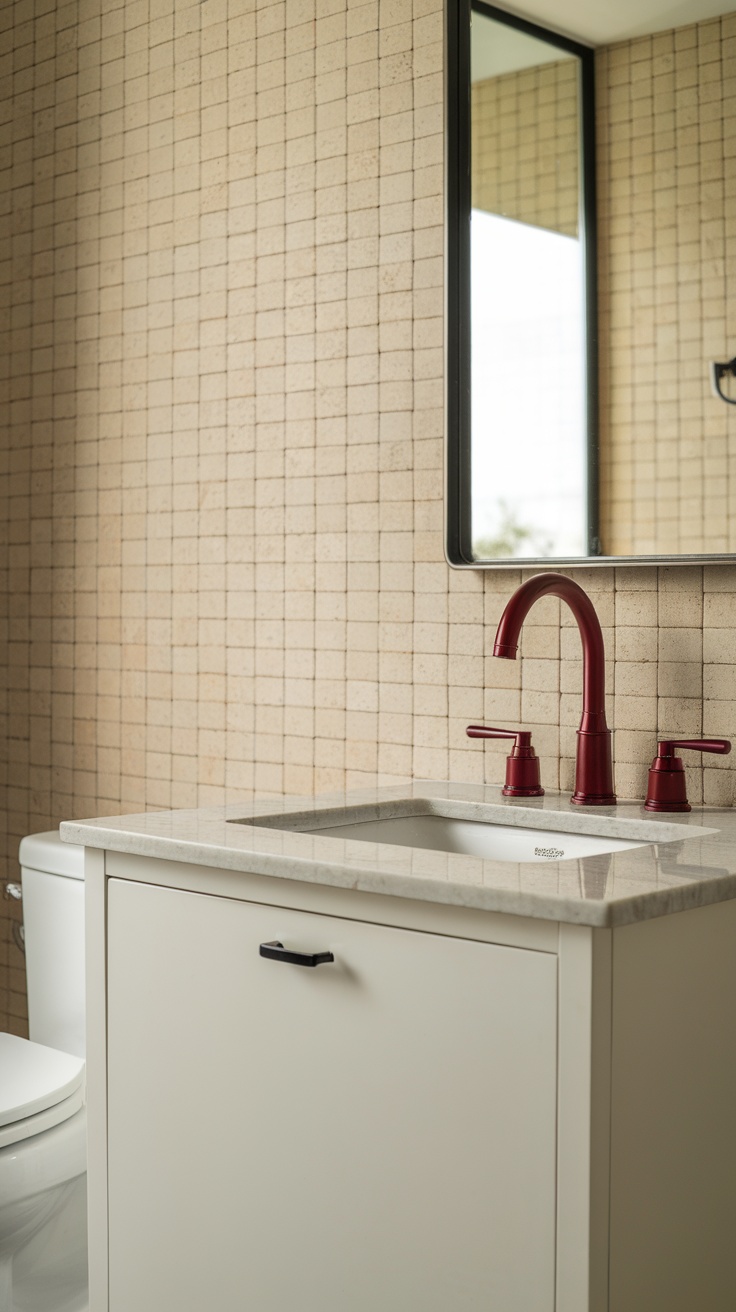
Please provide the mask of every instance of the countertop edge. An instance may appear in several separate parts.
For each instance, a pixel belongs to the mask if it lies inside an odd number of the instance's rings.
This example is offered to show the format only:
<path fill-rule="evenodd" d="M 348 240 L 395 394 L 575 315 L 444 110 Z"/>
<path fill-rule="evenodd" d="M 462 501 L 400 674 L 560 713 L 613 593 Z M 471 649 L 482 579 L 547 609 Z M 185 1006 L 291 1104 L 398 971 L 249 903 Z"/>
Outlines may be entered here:
<path fill-rule="evenodd" d="M 65 821 L 59 826 L 62 840 L 94 848 L 232 871 L 301 882 L 487 912 L 520 916 L 594 928 L 617 928 L 736 898 L 736 872 L 700 883 L 695 882 L 616 899 L 573 899 L 560 895 L 547 896 L 518 890 L 484 888 L 465 883 L 447 883 L 422 877 L 409 877 L 368 867 L 328 864 L 312 859 L 239 850 L 149 834 L 141 836 L 84 821 Z M 303 879 L 307 868 L 312 877 Z"/>

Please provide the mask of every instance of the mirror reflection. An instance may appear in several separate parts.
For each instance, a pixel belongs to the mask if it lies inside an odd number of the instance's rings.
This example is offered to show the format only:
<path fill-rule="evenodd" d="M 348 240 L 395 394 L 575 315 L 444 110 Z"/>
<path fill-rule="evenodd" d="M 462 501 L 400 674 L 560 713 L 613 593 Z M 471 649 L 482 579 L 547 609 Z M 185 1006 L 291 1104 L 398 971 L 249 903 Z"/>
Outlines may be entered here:
<path fill-rule="evenodd" d="M 736 204 L 732 173 L 736 102 L 732 24 L 710 19 L 589 49 L 477 0 L 461 0 L 448 14 L 448 377 L 447 555 L 454 564 L 669 562 L 731 559 L 736 551 L 736 324 L 730 287 L 736 272 L 733 244 Z"/>
<path fill-rule="evenodd" d="M 471 162 L 470 285 L 471 361 L 471 511 L 473 556 L 482 558 L 578 556 L 588 552 L 588 437 L 586 427 L 585 271 L 581 234 L 579 60 L 573 54 L 509 26 L 476 9 L 472 14 L 470 113 Z"/>

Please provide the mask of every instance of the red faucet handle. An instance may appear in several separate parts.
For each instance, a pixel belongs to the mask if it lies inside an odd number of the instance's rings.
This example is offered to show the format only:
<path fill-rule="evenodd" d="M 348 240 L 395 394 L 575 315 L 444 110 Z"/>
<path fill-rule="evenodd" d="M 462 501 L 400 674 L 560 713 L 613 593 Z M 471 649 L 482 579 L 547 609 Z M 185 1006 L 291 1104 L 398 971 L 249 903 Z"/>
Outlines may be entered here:
<path fill-rule="evenodd" d="M 686 779 L 683 760 L 675 754 L 675 748 L 719 754 L 729 754 L 731 750 L 731 741 L 723 739 L 682 739 L 678 740 L 661 740 L 658 744 L 658 754 L 649 770 L 647 796 L 644 809 L 653 812 L 689 812 L 691 808 L 686 796 Z"/>
<path fill-rule="evenodd" d="M 466 730 L 467 736 L 473 738 L 502 739 L 514 739 L 514 744 L 510 753 L 506 760 L 506 780 L 502 791 L 505 796 L 520 797 L 542 796 L 544 792 L 540 782 L 539 762 L 531 743 L 531 732 L 522 730 L 507 730 L 477 725 L 469 725 Z"/>
<path fill-rule="evenodd" d="M 467 736 L 473 738 L 504 739 L 515 739 L 515 747 L 531 747 L 531 732 L 520 730 L 507 730 L 479 725 L 469 725 L 466 730 Z"/>
<path fill-rule="evenodd" d="M 667 759 L 674 757 L 676 749 L 698 750 L 704 752 L 728 755 L 731 751 L 731 741 L 723 739 L 683 739 L 681 740 L 663 740 L 658 743 L 658 757 Z"/>

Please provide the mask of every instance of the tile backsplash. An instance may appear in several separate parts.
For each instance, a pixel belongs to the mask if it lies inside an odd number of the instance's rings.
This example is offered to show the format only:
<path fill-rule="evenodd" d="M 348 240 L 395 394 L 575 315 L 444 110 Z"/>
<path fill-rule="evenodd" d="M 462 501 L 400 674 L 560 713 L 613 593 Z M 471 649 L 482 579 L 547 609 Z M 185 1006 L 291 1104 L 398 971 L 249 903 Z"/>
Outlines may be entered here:
<path fill-rule="evenodd" d="M 443 13 L 437 0 L 333 0 L 157 2 L 19 0 L 4 7 L 0 75 L 2 441 L 4 810 L 6 874 L 16 876 L 18 839 L 68 817 L 216 803 L 229 799 L 417 777 L 501 780 L 505 748 L 466 740 L 465 724 L 478 719 L 531 726 L 547 787 L 571 787 L 581 682 L 578 633 L 557 602 L 546 598 L 528 616 L 519 663 L 491 658 L 493 628 L 520 573 L 450 571 L 443 557 Z M 604 627 L 618 791 L 641 796 L 658 732 L 735 734 L 736 569 L 688 567 L 574 571 L 592 596 Z M 24 1032 L 23 961 L 11 936 L 12 902 L 0 922 L 0 1026 Z M 691 800 L 733 803 L 733 757 L 689 766 Z"/>

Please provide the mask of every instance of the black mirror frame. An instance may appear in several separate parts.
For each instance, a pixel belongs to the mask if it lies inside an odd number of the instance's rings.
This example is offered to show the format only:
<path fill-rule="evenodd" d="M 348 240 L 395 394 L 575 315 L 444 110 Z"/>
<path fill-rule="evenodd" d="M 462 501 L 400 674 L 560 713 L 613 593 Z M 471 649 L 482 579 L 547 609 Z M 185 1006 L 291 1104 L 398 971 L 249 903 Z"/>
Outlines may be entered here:
<path fill-rule="evenodd" d="M 603 563 L 599 533 L 598 346 L 595 137 L 595 58 L 593 49 L 480 0 L 446 0 L 445 13 L 445 312 L 446 414 L 445 451 L 445 547 L 448 563 L 455 567 L 519 569 L 535 563 L 549 567 Z M 470 29 L 473 10 L 577 56 L 580 62 L 581 228 L 586 288 L 586 395 L 588 523 L 588 557 L 536 559 L 474 560 L 471 547 L 470 314 Z"/>

